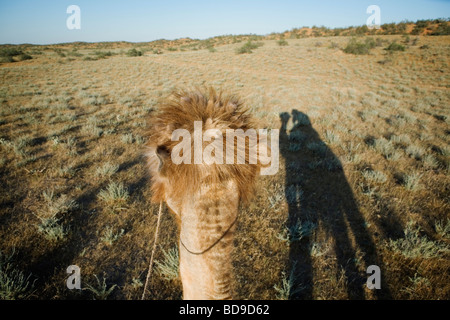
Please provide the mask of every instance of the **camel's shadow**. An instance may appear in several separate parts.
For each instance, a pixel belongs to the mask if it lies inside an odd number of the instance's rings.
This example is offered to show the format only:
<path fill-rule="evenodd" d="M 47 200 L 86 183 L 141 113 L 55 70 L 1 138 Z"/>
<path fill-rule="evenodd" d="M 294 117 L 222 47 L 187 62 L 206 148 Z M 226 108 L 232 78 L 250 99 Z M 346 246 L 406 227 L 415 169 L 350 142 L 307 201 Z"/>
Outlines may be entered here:
<path fill-rule="evenodd" d="M 321 139 L 312 126 L 308 116 L 297 110 L 293 110 L 291 115 L 286 112 L 279 114 L 282 123 L 280 131 L 280 152 L 285 160 L 285 194 L 289 209 L 289 214 L 287 222 L 291 237 L 296 236 L 301 240 L 290 241 L 289 261 L 290 274 L 294 275 L 295 282 L 291 291 L 290 299 L 312 299 L 314 283 L 313 274 L 313 257 L 326 251 L 327 245 L 330 253 L 334 255 L 337 265 L 337 272 L 343 271 L 347 280 L 346 291 L 349 299 L 365 299 L 364 288 L 368 275 L 358 267 L 361 263 L 365 266 L 377 265 L 383 270 L 381 258 L 377 255 L 375 245 L 366 228 L 366 223 L 358 208 L 351 188 L 343 171 L 341 163 L 331 150 Z M 376 290 L 375 295 L 380 298 L 389 298 L 389 293 L 385 285 L 383 290 Z M 311 236 L 320 230 L 326 235 L 321 237 L 321 241 L 327 238 L 326 245 Z M 292 130 L 287 130 L 287 125 L 292 115 L 293 126 Z M 357 254 L 358 250 L 364 254 Z"/>

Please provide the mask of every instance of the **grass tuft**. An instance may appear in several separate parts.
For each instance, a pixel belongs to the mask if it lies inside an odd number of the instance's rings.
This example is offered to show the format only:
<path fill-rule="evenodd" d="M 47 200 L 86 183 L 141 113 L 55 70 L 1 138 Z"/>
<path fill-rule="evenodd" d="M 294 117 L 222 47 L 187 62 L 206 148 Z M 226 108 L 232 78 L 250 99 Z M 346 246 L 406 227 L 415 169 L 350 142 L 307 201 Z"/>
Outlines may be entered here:
<path fill-rule="evenodd" d="M 438 258 L 442 256 L 442 254 L 448 253 L 450 250 L 448 246 L 442 243 L 430 240 L 425 236 L 420 235 L 421 231 L 419 227 L 413 221 L 409 221 L 404 231 L 404 237 L 396 240 L 390 240 L 388 246 L 392 250 L 399 253 L 408 258 L 423 258 L 427 259 L 432 258 Z"/>
<path fill-rule="evenodd" d="M 101 282 L 97 275 L 94 275 L 95 278 L 97 283 L 95 286 L 90 284 L 87 284 L 86 288 L 82 289 L 85 290 L 90 291 L 93 295 L 93 299 L 96 300 L 106 300 L 117 286 L 116 284 L 115 284 L 108 288 L 108 284 L 107 286 L 106 281 L 105 275 L 103 275 L 103 278 Z"/>
<path fill-rule="evenodd" d="M 291 271 L 287 277 L 285 272 L 282 272 L 282 277 L 281 286 L 275 285 L 274 284 L 274 288 L 276 292 L 276 299 L 281 300 L 288 300 L 295 296 L 294 295 L 298 294 L 306 288 L 306 286 L 300 286 L 296 283 L 297 281 L 295 274 L 296 269 L 296 265 L 295 263 Z"/>
<path fill-rule="evenodd" d="M 162 277 L 167 280 L 173 280 L 179 278 L 179 251 L 177 246 L 176 246 L 166 251 L 162 248 L 163 257 L 162 261 L 155 260 L 155 264 L 157 272 Z"/>
<path fill-rule="evenodd" d="M 44 235 L 45 238 L 51 241 L 56 241 L 64 239 L 68 232 L 67 228 L 63 226 L 61 222 L 62 218 L 61 216 L 73 210 L 78 207 L 78 204 L 72 199 L 65 195 L 62 195 L 58 198 L 56 200 L 53 191 L 43 191 L 43 197 L 47 205 L 35 215 L 40 221 L 37 226 L 38 232 Z"/>
<path fill-rule="evenodd" d="M 31 274 L 27 276 L 21 271 L 16 267 L 13 260 L 14 252 L 9 255 L 5 255 L 0 249 L 0 300 L 20 300 L 25 299 L 29 297 L 34 286 L 34 282 L 32 283 L 30 282 Z"/>
<path fill-rule="evenodd" d="M 314 231 L 317 227 L 317 225 L 310 221 L 300 222 L 302 221 L 298 220 L 295 225 L 290 226 L 284 228 L 282 232 L 276 236 L 279 240 L 291 243 L 298 241 L 311 236 Z"/>
<path fill-rule="evenodd" d="M 118 183 L 113 181 L 108 184 L 108 185 L 105 189 L 101 190 L 98 195 L 99 199 L 109 204 L 118 205 L 123 204 L 127 202 L 129 198 L 129 194 L 127 190 L 124 186 L 123 183 Z"/>
<path fill-rule="evenodd" d="M 362 173 L 364 177 L 365 178 L 370 181 L 378 183 L 383 183 L 387 181 L 387 177 L 386 176 L 383 172 L 377 171 L 367 170 Z"/>
<path fill-rule="evenodd" d="M 102 237 L 100 238 L 102 241 L 103 242 L 111 246 L 111 245 L 122 237 L 124 233 L 124 229 L 122 229 L 118 232 L 114 232 L 113 228 L 109 226 L 107 226 L 103 233 Z"/>
<path fill-rule="evenodd" d="M 112 162 L 105 162 L 104 164 L 96 169 L 96 175 L 102 177 L 110 177 L 118 171 L 119 167 L 119 165 L 115 164 L 110 163 Z"/>
<path fill-rule="evenodd" d="M 420 189 L 420 179 L 422 175 L 416 172 L 411 172 L 413 173 L 405 174 L 403 177 L 403 185 L 405 188 L 406 189 L 412 191 L 416 191 Z"/>

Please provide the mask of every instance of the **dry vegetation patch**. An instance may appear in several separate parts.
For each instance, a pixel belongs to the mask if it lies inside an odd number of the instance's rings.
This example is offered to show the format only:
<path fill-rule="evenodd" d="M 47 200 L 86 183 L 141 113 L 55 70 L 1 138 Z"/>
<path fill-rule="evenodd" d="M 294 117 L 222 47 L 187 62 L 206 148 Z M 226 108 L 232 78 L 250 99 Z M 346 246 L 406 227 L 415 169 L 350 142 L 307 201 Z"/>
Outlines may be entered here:
<path fill-rule="evenodd" d="M 449 195 L 450 183 L 449 108 L 449 36 L 415 36 L 408 40 L 400 35 L 378 35 L 356 40 L 349 36 L 315 38 L 263 40 L 259 38 L 223 39 L 221 44 L 186 41 L 172 44 L 163 54 L 124 44 L 115 49 L 62 46 L 59 50 L 36 47 L 33 59 L 3 64 L 0 68 L 0 257 L 11 257 L 0 261 L 0 297 L 41 299 L 92 298 L 138 299 L 141 294 L 155 229 L 157 208 L 150 204 L 149 180 L 143 156 L 146 120 L 158 106 L 158 100 L 176 88 L 209 85 L 231 91 L 243 98 L 263 127 L 281 129 L 280 144 L 281 167 L 277 175 L 260 179 L 254 201 L 239 216 L 234 260 L 236 297 L 243 299 L 279 299 L 296 298 L 329 299 L 367 298 L 422 299 L 448 299 L 450 295 L 449 260 Z M 177 229 L 173 218 L 165 210 L 162 222 L 156 272 L 150 285 L 149 299 L 180 299 L 181 289 L 176 262 Z M 70 264 L 80 265 L 84 290 L 75 292 L 65 288 L 66 269 Z M 382 271 L 382 290 L 372 292 L 365 287 L 366 269 L 371 264 L 379 265 Z M 350 43 L 358 48 L 369 44 L 368 55 L 345 54 L 342 49 Z M 251 40 L 259 46 L 247 46 L 252 54 L 236 54 Z"/>

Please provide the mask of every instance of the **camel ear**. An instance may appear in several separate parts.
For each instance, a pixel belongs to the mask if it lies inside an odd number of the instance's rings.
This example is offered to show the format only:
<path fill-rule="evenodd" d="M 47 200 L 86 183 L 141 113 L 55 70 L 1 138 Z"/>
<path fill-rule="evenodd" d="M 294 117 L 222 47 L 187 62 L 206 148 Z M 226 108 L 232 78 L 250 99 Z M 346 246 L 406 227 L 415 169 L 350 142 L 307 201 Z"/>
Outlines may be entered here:
<path fill-rule="evenodd" d="M 157 155 L 160 162 L 158 169 L 160 172 L 165 162 L 168 158 L 170 155 L 170 153 L 167 147 L 163 145 L 161 145 L 157 147 L 156 151 L 156 155 Z"/>

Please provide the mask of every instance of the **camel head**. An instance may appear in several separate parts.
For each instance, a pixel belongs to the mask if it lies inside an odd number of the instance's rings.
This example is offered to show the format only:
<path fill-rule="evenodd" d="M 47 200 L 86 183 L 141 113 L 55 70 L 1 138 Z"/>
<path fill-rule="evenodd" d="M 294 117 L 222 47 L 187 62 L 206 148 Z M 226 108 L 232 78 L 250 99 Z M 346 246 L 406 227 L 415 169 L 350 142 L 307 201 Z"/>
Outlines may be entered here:
<path fill-rule="evenodd" d="M 231 132 L 245 133 L 255 127 L 250 115 L 237 97 L 225 95 L 211 89 L 204 91 L 182 91 L 174 93 L 162 103 L 156 113 L 151 115 L 149 122 L 149 137 L 147 147 L 147 158 L 152 181 L 152 202 L 164 201 L 176 216 L 179 224 L 180 274 L 183 287 L 183 299 L 231 299 L 231 285 L 232 273 L 231 256 L 233 245 L 233 236 L 240 203 L 248 201 L 253 193 L 255 181 L 261 165 L 258 160 L 250 155 L 252 144 L 258 144 L 259 140 L 249 136 L 243 138 L 247 143 L 242 144 L 237 137 L 230 138 Z"/>

